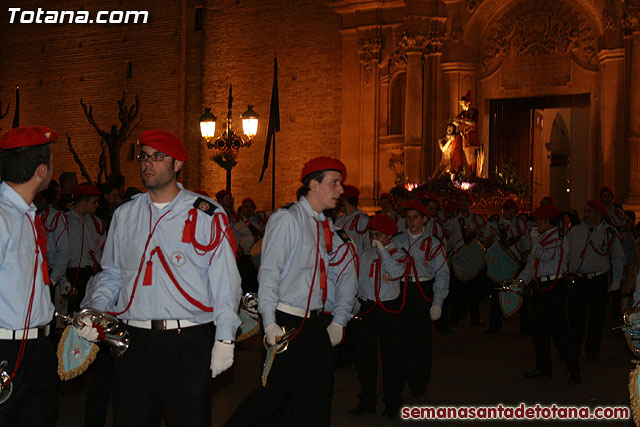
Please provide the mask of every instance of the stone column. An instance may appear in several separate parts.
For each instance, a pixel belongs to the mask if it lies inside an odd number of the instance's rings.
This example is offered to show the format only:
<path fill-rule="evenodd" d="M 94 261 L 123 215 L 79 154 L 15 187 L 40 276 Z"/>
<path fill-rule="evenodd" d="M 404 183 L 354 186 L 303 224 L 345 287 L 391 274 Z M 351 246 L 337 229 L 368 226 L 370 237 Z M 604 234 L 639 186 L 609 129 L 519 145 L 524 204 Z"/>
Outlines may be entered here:
<path fill-rule="evenodd" d="M 624 168 L 616 166 L 625 163 L 624 152 L 624 104 L 623 100 L 624 88 L 624 64 L 625 48 L 603 49 L 598 54 L 601 66 L 601 113 L 601 138 L 603 158 L 603 178 L 604 184 L 610 186 L 617 193 L 622 193 L 625 187 L 624 178 Z"/>
<path fill-rule="evenodd" d="M 625 29 L 632 34 L 631 51 L 631 77 L 629 99 L 629 107 L 630 111 L 629 124 L 628 151 L 629 165 L 630 168 L 629 194 L 625 201 L 633 210 L 640 211 L 640 94 L 640 7 L 629 7 L 626 11 L 625 18 L 623 22 Z"/>

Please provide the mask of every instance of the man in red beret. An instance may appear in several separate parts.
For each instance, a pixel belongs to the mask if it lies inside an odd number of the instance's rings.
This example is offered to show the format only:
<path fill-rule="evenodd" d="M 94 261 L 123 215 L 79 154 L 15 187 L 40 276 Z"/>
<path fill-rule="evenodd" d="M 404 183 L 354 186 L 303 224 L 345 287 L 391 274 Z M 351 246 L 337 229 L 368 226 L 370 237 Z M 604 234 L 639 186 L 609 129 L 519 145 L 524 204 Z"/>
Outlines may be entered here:
<path fill-rule="evenodd" d="M 333 377 L 332 348 L 342 341 L 345 327 L 351 315 L 357 289 L 355 259 L 345 266 L 332 264 L 329 258 L 342 244 L 350 241 L 347 233 L 336 231 L 322 211 L 335 208 L 343 191 L 341 182 L 346 172 L 344 164 L 336 159 L 321 157 L 309 161 L 303 166 L 301 176 L 302 186 L 298 191 L 299 201 L 276 211 L 268 221 L 262 245 L 261 263 L 259 273 L 258 308 L 262 318 L 267 343 L 271 346 L 280 345 L 284 330 L 296 330 L 289 340 L 288 349 L 274 359 L 264 387 L 257 390 L 244 400 L 225 425 L 234 426 L 263 425 L 272 422 L 279 413 L 287 413 L 291 425 L 329 425 Z M 353 279 L 347 282 L 335 280 L 342 272 L 337 268 L 354 270 L 347 274 Z"/>
<path fill-rule="evenodd" d="M 241 322 L 237 313 L 241 295 L 240 278 L 236 265 L 233 238 L 224 209 L 211 199 L 187 190 L 177 181 L 177 175 L 188 158 L 184 143 L 176 136 L 164 130 L 148 130 L 139 136 L 140 151 L 137 157 L 143 182 L 148 191 L 135 196 L 115 210 L 101 260 L 102 271 L 92 278 L 81 306 L 115 314 L 126 326 L 132 341 L 124 355 L 115 361 L 113 379 L 114 425 L 145 425 L 160 419 L 162 412 L 170 425 L 211 425 L 211 377 L 216 377 L 233 364 L 236 332 Z M 88 340 L 95 340 L 98 331 L 87 321 L 78 333 Z M 166 382 L 167 367 L 179 367 L 179 375 Z"/>
<path fill-rule="evenodd" d="M 519 208 L 518 204 L 512 197 L 503 202 L 503 212 L 497 222 L 488 222 L 483 235 L 483 243 L 488 249 L 493 243 L 499 242 L 508 247 L 514 258 L 520 261 L 520 269 L 523 268 L 528 254 L 531 249 L 531 245 L 530 234 L 527 222 L 518 216 Z M 491 306 L 489 328 L 484 334 L 500 334 L 502 323 L 502 313 L 498 299 L 498 294 L 493 284 L 490 284 L 490 294 L 492 302 Z M 520 320 L 520 333 L 525 334 L 530 333 L 529 310 L 529 306 L 528 295 L 525 299 L 519 310 Z"/>
<path fill-rule="evenodd" d="M 607 214 L 604 219 L 620 232 L 624 231 L 626 224 L 626 217 L 624 211 L 621 207 L 614 204 L 615 199 L 615 195 L 612 189 L 607 186 L 603 186 L 600 190 L 600 194 L 599 201 L 603 204 L 607 211 Z"/>
<path fill-rule="evenodd" d="M 367 231 L 367 225 L 370 218 L 358 208 L 358 205 L 360 192 L 356 186 L 343 184 L 344 192 L 341 197 L 339 207 L 343 214 L 335 222 L 335 226 L 344 230 L 349 236 L 353 242 L 359 255 L 371 245 Z"/>
<path fill-rule="evenodd" d="M 405 336 L 406 356 L 406 381 L 414 397 L 424 397 L 430 376 L 432 355 L 432 323 L 441 317 L 443 303 L 448 294 L 450 274 L 446 258 L 446 244 L 427 229 L 429 211 L 420 201 L 410 201 L 405 204 L 407 230 L 394 236 L 393 241 L 395 246 L 408 253 L 406 261 L 409 265 L 406 301 L 406 332 Z"/>
<path fill-rule="evenodd" d="M 381 209 L 380 213 L 383 213 L 389 216 L 395 220 L 398 226 L 398 232 L 405 231 L 406 227 L 404 218 L 402 216 L 399 212 L 395 210 L 394 205 L 394 200 L 392 196 L 388 193 L 382 193 L 379 198 L 379 204 Z"/>
<path fill-rule="evenodd" d="M 69 312 L 71 313 L 79 311 L 81 302 L 85 295 L 86 286 L 91 276 L 99 270 L 103 246 L 106 238 L 106 222 L 94 215 L 99 205 L 100 191 L 96 186 L 84 183 L 79 185 L 74 189 L 72 207 L 67 215 L 69 224 L 69 238 L 70 260 L 66 275 L 72 287 L 69 298 Z"/>
<path fill-rule="evenodd" d="M 33 201 L 36 195 L 47 188 L 51 180 L 53 169 L 53 154 L 49 144 L 57 140 L 56 132 L 44 126 L 14 128 L 0 137 L 1 180 L 0 187 L 0 293 L 0 370 L 10 376 L 11 381 L 2 383 L 2 396 L 8 396 L 7 400 L 0 404 L 0 426 L 29 426 L 52 425 L 55 421 L 57 402 L 57 361 L 54 347 L 51 340 L 47 338 L 54 311 L 49 288 L 50 284 L 46 254 L 47 237 L 44 227 L 36 213 L 36 207 Z"/>
<path fill-rule="evenodd" d="M 540 233 L 540 238 L 533 247 L 524 270 L 519 274 L 518 279 L 529 285 L 533 291 L 531 299 L 531 319 L 533 327 L 532 335 L 536 354 L 536 368 L 523 374 L 524 378 L 552 377 L 552 363 L 550 358 L 551 338 L 556 345 L 569 373 L 569 383 L 577 383 L 581 381 L 579 370 L 578 358 L 572 348 L 572 341 L 568 326 L 565 312 L 566 288 L 564 276 L 567 271 L 569 246 L 567 240 L 562 234 L 559 228 L 561 220 L 561 211 L 553 205 L 543 205 L 533 212 L 536 227 Z"/>
<path fill-rule="evenodd" d="M 269 217 L 269 213 L 260 211 L 261 212 L 256 211 L 257 207 L 255 201 L 250 198 L 246 198 L 242 201 L 243 219 L 251 231 L 256 241 L 263 237 L 267 221 Z"/>
<path fill-rule="evenodd" d="M 402 299 L 400 289 L 400 280 L 403 276 L 405 265 L 400 260 L 404 257 L 404 253 L 392 243 L 391 239 L 397 232 L 397 223 L 387 214 L 379 214 L 369 219 L 368 228 L 372 246 L 366 249 L 360 257 L 360 270 L 358 284 L 358 299 L 360 307 L 357 317 L 353 324 L 355 356 L 356 367 L 362 391 L 359 395 L 359 403 L 349 412 L 355 416 L 375 412 L 377 396 L 376 387 L 378 340 L 382 357 L 382 371 L 385 408 L 381 415 L 392 418 L 397 417 L 402 403 L 402 391 L 404 384 L 404 342 L 402 335 L 404 331 Z"/>
<path fill-rule="evenodd" d="M 571 227 L 568 237 L 569 245 L 569 271 L 575 275 L 575 284 L 570 288 L 568 302 L 569 324 L 576 343 L 575 354 L 579 357 L 583 343 L 588 359 L 599 360 L 606 315 L 607 292 L 613 292 L 620 289 L 623 276 L 624 254 L 619 234 L 614 227 L 603 221 L 607 214 L 607 208 L 598 200 L 588 200 L 583 209 L 583 221 Z"/>

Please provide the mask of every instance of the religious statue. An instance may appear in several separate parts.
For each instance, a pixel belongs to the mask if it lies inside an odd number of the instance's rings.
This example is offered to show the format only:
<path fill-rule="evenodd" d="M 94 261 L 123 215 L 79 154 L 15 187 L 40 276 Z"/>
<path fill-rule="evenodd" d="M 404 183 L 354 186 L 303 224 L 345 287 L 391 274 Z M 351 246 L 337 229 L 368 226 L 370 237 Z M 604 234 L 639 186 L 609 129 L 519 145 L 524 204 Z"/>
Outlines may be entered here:
<path fill-rule="evenodd" d="M 438 145 L 443 154 L 440 163 L 434 172 L 433 176 L 438 177 L 446 173 L 452 174 L 456 174 L 464 169 L 464 154 L 462 146 L 462 140 L 460 135 L 457 131 L 457 127 L 454 123 L 450 122 L 447 126 L 445 135 L 438 139 Z"/>
<path fill-rule="evenodd" d="M 471 108 L 472 102 L 472 93 L 470 89 L 465 96 L 460 99 L 459 103 L 462 110 L 453 121 L 458 126 L 462 140 L 462 144 L 466 162 L 466 172 L 468 176 L 477 176 L 481 173 L 484 160 L 484 152 L 482 143 L 480 141 L 477 130 L 478 111 L 474 108 Z"/>

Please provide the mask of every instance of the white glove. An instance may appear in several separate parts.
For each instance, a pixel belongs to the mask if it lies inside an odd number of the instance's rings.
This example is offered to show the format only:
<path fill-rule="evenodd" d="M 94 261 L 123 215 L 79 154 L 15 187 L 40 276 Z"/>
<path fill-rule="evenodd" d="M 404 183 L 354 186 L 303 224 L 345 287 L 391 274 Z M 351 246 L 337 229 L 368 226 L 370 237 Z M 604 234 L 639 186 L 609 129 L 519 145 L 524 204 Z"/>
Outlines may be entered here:
<path fill-rule="evenodd" d="M 343 326 L 336 322 L 332 322 L 327 328 L 327 330 L 330 340 L 332 346 L 334 347 L 342 342 L 343 338 L 344 328 Z"/>
<path fill-rule="evenodd" d="M 278 325 L 274 323 L 266 327 L 265 328 L 265 334 L 267 338 L 267 343 L 270 345 L 275 345 L 276 343 L 276 338 L 280 336 L 284 335 L 282 328 Z"/>
<path fill-rule="evenodd" d="M 211 363 L 212 379 L 232 366 L 234 359 L 234 349 L 235 345 L 232 343 L 226 343 L 216 340 L 212 350 Z"/>
<path fill-rule="evenodd" d="M 376 248 L 380 251 L 382 251 L 384 249 L 384 245 L 379 241 L 378 240 L 374 240 L 370 243 L 372 243 L 372 246 Z"/>
<path fill-rule="evenodd" d="M 432 321 L 434 321 L 438 320 L 441 316 L 441 307 L 436 305 L 432 305 L 430 309 L 430 317 Z"/>
<path fill-rule="evenodd" d="M 58 286 L 61 286 L 61 295 L 69 295 L 72 289 L 72 285 L 71 284 L 67 278 L 63 276 L 58 282 Z"/>
<path fill-rule="evenodd" d="M 608 292 L 612 292 L 617 291 L 621 288 L 621 283 L 619 282 L 612 282 L 612 283 L 608 289 Z"/>
<path fill-rule="evenodd" d="M 84 317 L 79 320 L 85 326 L 83 326 L 77 330 L 79 336 L 84 339 L 91 342 L 95 343 L 98 339 L 99 335 L 97 329 L 93 326 L 91 321 L 89 317 Z"/>

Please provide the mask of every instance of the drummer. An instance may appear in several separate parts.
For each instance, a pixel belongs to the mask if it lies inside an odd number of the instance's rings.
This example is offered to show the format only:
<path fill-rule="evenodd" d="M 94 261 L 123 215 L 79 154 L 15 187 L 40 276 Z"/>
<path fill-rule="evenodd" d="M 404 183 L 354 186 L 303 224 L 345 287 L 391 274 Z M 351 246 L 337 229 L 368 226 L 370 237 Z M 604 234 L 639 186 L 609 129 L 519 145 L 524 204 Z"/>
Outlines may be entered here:
<path fill-rule="evenodd" d="M 483 235 L 483 242 L 487 248 L 495 242 L 501 242 L 509 248 L 516 259 L 520 261 L 522 267 L 526 261 L 531 245 L 527 223 L 517 216 L 519 209 L 518 203 L 512 198 L 508 198 L 503 205 L 503 213 L 499 218 L 497 223 L 488 222 Z M 502 326 L 502 314 L 494 284 L 490 284 L 490 293 L 492 301 L 490 315 L 490 327 L 484 334 L 499 334 Z M 529 316 L 529 306 L 528 297 L 524 296 L 524 301 L 519 311 L 520 317 L 520 333 L 525 334 L 530 333 Z"/>
<path fill-rule="evenodd" d="M 461 227 L 464 241 L 467 243 L 475 239 L 481 240 L 486 223 L 483 217 L 479 214 L 472 211 L 473 199 L 470 192 L 466 191 L 460 193 L 458 200 L 459 212 L 457 217 Z M 465 283 L 462 289 L 462 310 L 460 314 L 461 317 L 466 317 L 466 311 L 469 310 L 470 321 L 472 326 L 482 326 L 484 322 L 480 319 L 479 306 L 479 300 L 485 288 L 488 279 L 485 272 L 475 279 Z"/>
<path fill-rule="evenodd" d="M 448 294 L 449 282 L 449 269 L 446 259 L 446 247 L 443 241 L 429 233 L 426 227 L 429 220 L 429 211 L 420 201 L 412 201 L 405 204 L 407 231 L 398 234 L 392 239 L 395 246 L 401 248 L 408 253 L 406 260 L 409 264 L 407 275 L 406 318 L 408 323 L 406 329 L 406 381 L 414 397 L 424 397 L 431 370 L 432 350 L 432 323 L 441 317 L 443 303 Z"/>
<path fill-rule="evenodd" d="M 550 357 L 550 347 L 552 337 L 570 374 L 569 383 L 577 383 L 581 381 L 577 356 L 571 349 L 571 339 L 565 312 L 566 288 L 563 277 L 567 270 L 569 255 L 569 247 L 568 240 L 564 237 L 559 229 L 561 218 L 561 211 L 553 205 L 547 205 L 537 208 L 533 213 L 537 229 L 541 233 L 538 241 L 532 249 L 531 254 L 524 269 L 517 278 L 530 285 L 533 291 L 531 300 L 533 333 L 533 338 L 536 355 L 536 368 L 523 374 L 525 378 L 552 377 L 552 365 Z"/>

